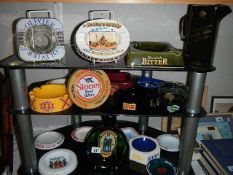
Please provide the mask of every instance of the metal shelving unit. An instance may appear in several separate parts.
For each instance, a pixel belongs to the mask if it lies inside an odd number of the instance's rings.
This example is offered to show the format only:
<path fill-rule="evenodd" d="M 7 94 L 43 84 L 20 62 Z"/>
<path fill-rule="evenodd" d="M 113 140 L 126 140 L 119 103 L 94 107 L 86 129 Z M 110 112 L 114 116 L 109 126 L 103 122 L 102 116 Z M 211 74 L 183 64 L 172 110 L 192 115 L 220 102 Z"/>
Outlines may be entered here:
<path fill-rule="evenodd" d="M 28 88 L 26 82 L 25 69 L 96 69 L 108 70 L 112 69 L 121 70 L 141 70 L 143 75 L 150 76 L 152 75 L 152 71 L 185 71 L 185 67 L 179 68 L 149 68 L 151 69 L 143 68 L 129 68 L 124 65 L 124 59 L 122 58 L 119 62 L 112 64 L 102 64 L 94 65 L 89 62 L 82 59 L 74 53 L 70 47 L 67 47 L 65 59 L 64 57 L 61 62 L 39 63 L 24 63 L 15 55 L 8 58 L 0 62 L 0 67 L 4 68 L 7 73 L 7 75 L 11 89 L 11 93 L 13 102 L 12 107 L 12 111 L 22 111 L 20 112 L 15 112 L 14 116 L 16 120 L 16 124 L 15 129 L 19 136 L 19 145 L 22 164 L 26 173 L 34 173 L 37 169 L 37 163 L 36 152 L 33 143 L 33 134 L 31 118 L 32 113 L 28 112 L 30 108 L 28 94 Z M 199 117 L 201 114 L 201 103 L 206 77 L 206 73 L 189 72 L 191 78 L 190 79 L 189 96 L 184 119 L 184 125 L 182 129 L 180 152 L 178 163 L 179 174 L 187 174 L 190 170 L 193 150 L 197 127 Z M 139 116 L 139 121 L 138 126 L 142 133 L 147 129 L 149 116 Z M 71 113 L 73 126 L 78 126 L 81 121 L 81 115 L 77 113 Z"/>

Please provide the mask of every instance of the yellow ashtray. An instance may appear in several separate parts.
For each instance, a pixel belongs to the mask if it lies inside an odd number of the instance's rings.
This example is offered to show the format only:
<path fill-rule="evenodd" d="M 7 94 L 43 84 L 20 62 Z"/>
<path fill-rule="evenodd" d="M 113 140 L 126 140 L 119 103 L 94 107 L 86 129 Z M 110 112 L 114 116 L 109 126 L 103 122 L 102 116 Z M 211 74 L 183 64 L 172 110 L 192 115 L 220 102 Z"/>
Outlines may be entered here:
<path fill-rule="evenodd" d="M 29 93 L 30 103 L 31 109 L 37 112 L 45 113 L 49 113 L 58 112 L 68 109 L 72 104 L 72 102 L 69 97 L 67 93 L 65 84 L 45 84 L 47 85 L 43 85 L 40 87 L 36 87 L 32 89 Z"/>

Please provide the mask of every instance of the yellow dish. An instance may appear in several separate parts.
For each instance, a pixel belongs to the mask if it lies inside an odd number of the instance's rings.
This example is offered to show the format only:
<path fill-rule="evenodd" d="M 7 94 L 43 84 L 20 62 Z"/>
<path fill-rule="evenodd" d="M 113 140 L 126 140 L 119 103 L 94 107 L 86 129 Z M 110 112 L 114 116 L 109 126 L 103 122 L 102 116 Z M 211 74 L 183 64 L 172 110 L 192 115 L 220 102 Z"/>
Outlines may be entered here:
<path fill-rule="evenodd" d="M 30 103 L 31 109 L 37 112 L 44 113 L 48 113 L 59 112 L 68 109 L 72 104 L 72 102 L 69 97 L 66 90 L 66 86 L 63 84 L 47 84 L 45 85 L 40 86 L 42 87 L 38 87 L 32 88 L 34 89 L 29 92 Z"/>

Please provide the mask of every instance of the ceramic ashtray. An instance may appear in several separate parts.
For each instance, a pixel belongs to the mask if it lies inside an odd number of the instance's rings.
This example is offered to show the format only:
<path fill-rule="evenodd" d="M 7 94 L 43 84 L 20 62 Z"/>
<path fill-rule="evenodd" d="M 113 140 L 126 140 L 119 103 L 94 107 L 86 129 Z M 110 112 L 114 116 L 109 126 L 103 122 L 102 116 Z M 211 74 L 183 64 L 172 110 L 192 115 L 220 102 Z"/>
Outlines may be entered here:
<path fill-rule="evenodd" d="M 30 102 L 31 109 L 37 112 L 44 113 L 48 113 L 59 112 L 67 109 L 72 106 L 72 102 L 69 97 L 66 90 L 66 85 L 64 84 L 47 84 L 39 87 L 36 87 L 34 88 L 29 92 Z"/>
<path fill-rule="evenodd" d="M 179 140 L 176 136 L 169 134 L 163 134 L 159 136 L 158 135 L 157 139 L 159 143 L 161 149 L 171 152 L 178 152 L 179 150 L 179 144 L 180 144 Z"/>
<path fill-rule="evenodd" d="M 53 79 L 48 81 L 47 84 L 65 84 L 66 80 L 65 78 L 59 78 L 57 79 Z"/>
<path fill-rule="evenodd" d="M 87 134 L 92 128 L 93 127 L 88 126 L 84 126 L 82 127 L 77 128 L 73 131 L 72 131 L 71 135 L 72 139 L 78 142 L 84 142 L 85 138 Z"/>
<path fill-rule="evenodd" d="M 110 62 L 115 61 L 123 57 L 127 52 L 130 43 L 130 39 L 128 30 L 120 23 L 116 21 L 107 19 L 94 19 L 96 20 L 91 20 L 84 23 L 80 26 L 75 35 L 75 47 L 80 56 L 90 61 L 97 62 Z"/>
<path fill-rule="evenodd" d="M 125 128 L 121 128 L 121 129 L 124 133 L 126 137 L 128 140 L 134 138 L 138 136 L 139 134 L 134 128 L 130 127 L 123 127 Z"/>
<path fill-rule="evenodd" d="M 146 169 L 149 175 L 176 175 L 177 173 L 177 169 L 174 165 L 174 164 L 167 160 L 162 158 L 157 158 L 152 160 L 147 164 Z"/>
<path fill-rule="evenodd" d="M 139 135 L 139 136 L 129 140 L 130 152 L 130 160 L 146 165 L 152 159 L 160 157 L 160 147 L 158 141 L 154 138 L 143 135 Z"/>
<path fill-rule="evenodd" d="M 67 175 L 74 171 L 76 168 L 78 164 L 78 161 L 76 156 L 74 152 L 68 149 L 56 149 L 46 153 L 40 158 L 39 163 L 38 169 L 40 174 L 43 175 Z"/>
<path fill-rule="evenodd" d="M 73 72 L 71 76 L 69 78 L 67 85 L 67 90 L 70 98 L 73 102 L 75 104 L 80 107 L 84 109 L 92 109 L 96 108 L 100 106 L 106 101 L 110 94 L 111 86 L 110 80 L 109 79 L 106 73 L 102 70 L 78 70 L 74 72 Z"/>
<path fill-rule="evenodd" d="M 52 131 L 46 131 L 48 132 L 44 132 L 36 136 L 35 139 L 34 144 L 35 148 L 42 150 L 48 150 L 53 149 L 59 146 L 63 143 L 65 138 L 64 135 L 58 132 Z"/>

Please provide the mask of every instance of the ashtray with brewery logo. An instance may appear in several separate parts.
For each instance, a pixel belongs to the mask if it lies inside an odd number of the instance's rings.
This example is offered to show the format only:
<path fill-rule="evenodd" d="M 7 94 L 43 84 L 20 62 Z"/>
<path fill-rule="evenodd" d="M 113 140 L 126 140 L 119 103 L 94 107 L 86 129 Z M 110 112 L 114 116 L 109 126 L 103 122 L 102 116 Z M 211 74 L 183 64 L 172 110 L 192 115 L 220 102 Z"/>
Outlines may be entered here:
<path fill-rule="evenodd" d="M 124 25 L 119 22 L 112 20 L 113 16 L 113 11 L 105 11 L 89 11 L 90 20 L 82 24 L 78 29 L 75 34 L 74 42 L 75 44 L 75 48 L 78 54 L 85 59 L 94 62 L 92 63 L 99 62 L 111 62 L 116 61 L 124 56 L 127 52 L 130 42 L 129 32 Z M 94 14 L 99 14 L 97 13 L 104 14 L 109 14 L 109 19 L 94 19 Z"/>
<path fill-rule="evenodd" d="M 106 101 L 109 96 L 111 88 L 110 80 L 109 79 L 106 73 L 102 70 L 78 70 L 74 72 L 73 72 L 68 81 L 68 83 L 67 87 L 69 96 L 72 101 L 79 107 L 85 109 L 92 109 L 96 108 L 100 106 Z"/>
<path fill-rule="evenodd" d="M 62 23 L 57 19 L 52 17 L 52 12 L 45 10 L 36 10 L 34 11 L 27 11 L 26 17 L 19 20 L 16 25 L 17 45 L 17 49 L 19 58 L 27 62 L 31 62 L 52 61 L 59 60 L 63 58 L 65 54 L 64 39 L 64 32 Z M 31 17 L 31 13 L 47 13 L 49 17 Z"/>
<path fill-rule="evenodd" d="M 126 66 L 129 67 L 145 67 L 170 68 L 180 68 L 184 67 L 183 59 L 181 50 L 177 49 L 170 44 L 171 43 L 163 42 L 156 42 L 147 41 L 143 42 L 133 42 L 130 44 L 129 51 L 126 58 Z"/>

